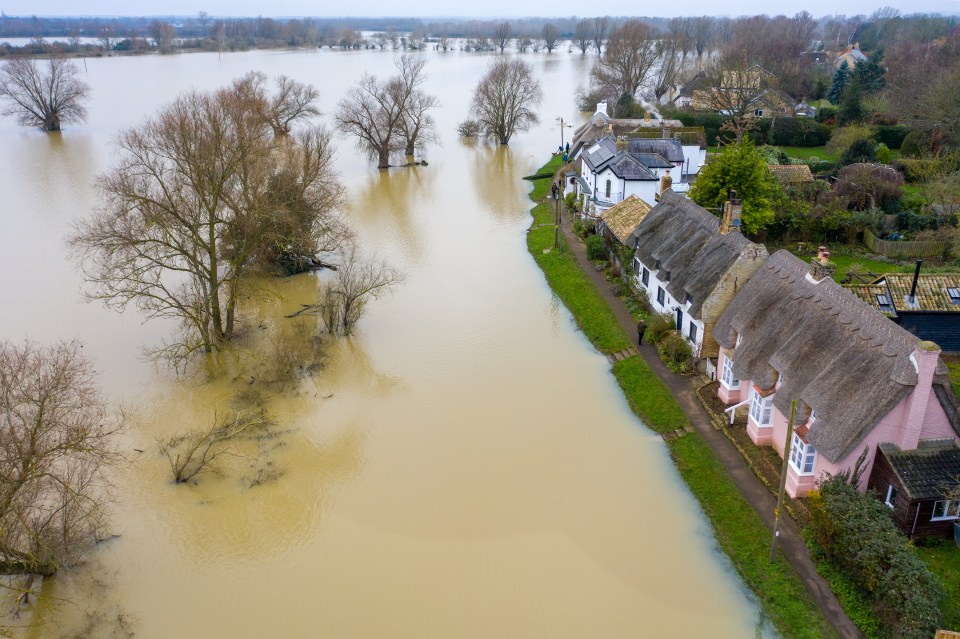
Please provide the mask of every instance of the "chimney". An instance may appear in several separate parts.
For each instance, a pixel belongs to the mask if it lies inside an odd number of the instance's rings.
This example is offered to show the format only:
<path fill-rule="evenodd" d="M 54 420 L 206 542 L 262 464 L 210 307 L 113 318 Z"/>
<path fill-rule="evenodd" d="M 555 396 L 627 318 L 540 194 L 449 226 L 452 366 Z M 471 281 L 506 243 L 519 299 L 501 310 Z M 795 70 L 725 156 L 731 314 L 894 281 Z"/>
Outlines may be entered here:
<path fill-rule="evenodd" d="M 830 255 L 825 246 L 819 246 L 817 256 L 811 259 L 811 270 L 810 275 L 815 282 L 819 282 L 828 277 L 832 277 L 836 269 L 836 265 L 829 260 Z"/>
<path fill-rule="evenodd" d="M 671 189 L 672 185 L 672 179 L 668 168 L 663 175 L 660 180 L 660 186 L 659 195 L 662 195 L 666 190 Z"/>
<path fill-rule="evenodd" d="M 598 102 L 596 108 L 596 113 L 601 113 L 599 114 L 607 115 L 607 103 L 605 102 Z"/>
<path fill-rule="evenodd" d="M 737 194 L 735 190 L 729 191 L 729 200 L 725 202 L 723 216 L 720 227 L 720 234 L 726 235 L 733 231 L 740 231 L 742 211 L 742 206 L 741 201 L 737 198 Z"/>
<path fill-rule="evenodd" d="M 910 293 L 908 301 L 910 305 L 916 305 L 916 297 L 915 295 L 917 286 L 922 263 L 922 259 L 917 259 L 916 262 L 915 271 L 913 279 Z"/>
<path fill-rule="evenodd" d="M 649 111 L 645 111 L 644 122 L 648 124 L 651 122 L 651 116 Z"/>

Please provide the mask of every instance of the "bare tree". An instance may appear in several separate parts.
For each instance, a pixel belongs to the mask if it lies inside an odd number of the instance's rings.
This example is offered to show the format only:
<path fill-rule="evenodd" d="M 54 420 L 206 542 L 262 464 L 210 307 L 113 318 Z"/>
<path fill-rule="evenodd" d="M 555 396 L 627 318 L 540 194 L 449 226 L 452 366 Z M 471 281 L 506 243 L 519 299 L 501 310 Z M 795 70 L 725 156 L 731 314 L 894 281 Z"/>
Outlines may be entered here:
<path fill-rule="evenodd" d="M 176 36 L 176 31 L 172 24 L 158 20 L 153 20 L 148 26 L 148 31 L 155 46 L 163 52 L 169 51 L 172 47 L 173 41 Z"/>
<path fill-rule="evenodd" d="M 703 54 L 707 51 L 714 36 L 714 19 L 709 16 L 701 16 L 690 19 L 692 20 L 690 29 L 698 59 L 702 58 Z"/>
<path fill-rule="evenodd" d="M 357 83 L 339 103 L 335 116 L 337 126 L 342 132 L 356 136 L 359 147 L 377 159 L 379 168 L 389 168 L 391 153 L 406 148 L 408 140 L 403 137 L 405 121 L 409 123 L 409 111 L 413 97 L 425 77 L 423 73 L 425 60 L 403 55 L 397 63 L 399 75 L 382 81 L 368 74 Z M 418 102 L 426 107 L 420 115 L 425 115 L 426 110 L 432 106 L 428 100 L 423 99 Z M 417 141 L 415 136 L 413 140 L 414 147 Z"/>
<path fill-rule="evenodd" d="M 405 144 L 403 153 L 407 156 L 413 156 L 417 150 L 422 149 L 428 144 L 440 142 L 437 132 L 435 123 L 429 111 L 439 105 L 439 101 L 435 96 L 429 95 L 419 89 L 415 89 L 411 96 L 400 124 Z"/>
<path fill-rule="evenodd" d="M 592 22 L 591 38 L 594 46 L 599 56 L 610 32 L 612 20 L 607 16 L 603 17 L 595 17 Z"/>
<path fill-rule="evenodd" d="M 550 54 L 558 44 L 560 36 L 560 29 L 551 23 L 546 23 L 541 30 L 541 38 L 544 46 Z"/>
<path fill-rule="evenodd" d="M 659 103 L 661 98 L 675 85 L 679 73 L 682 67 L 685 55 L 682 50 L 684 45 L 682 37 L 678 39 L 668 35 L 658 40 L 656 46 L 656 54 L 658 62 L 650 78 L 655 101 Z"/>
<path fill-rule="evenodd" d="M 120 157 L 115 167 L 98 181 L 103 208 L 79 226 L 71 242 L 84 263 L 85 278 L 94 286 L 88 295 L 122 311 L 131 302 L 152 317 L 171 317 L 182 322 L 182 336 L 160 352 L 178 360 L 197 350 L 210 352 L 234 336 L 240 285 L 267 241 L 283 246 L 311 246 L 324 253 L 337 248 L 342 239 L 336 216 L 327 208 L 337 203 L 340 193 L 333 174 L 329 134 L 321 129 L 306 130 L 284 145 L 274 145 L 272 132 L 255 97 L 249 76 L 213 93 L 188 92 L 140 126 L 120 134 Z M 297 202 L 297 223 L 280 224 L 276 220 L 287 213 L 277 206 L 277 200 Z M 308 237 L 277 237 L 279 229 L 291 229 Z"/>
<path fill-rule="evenodd" d="M 254 431 L 261 431 L 270 423 L 263 412 L 242 412 L 224 418 L 215 414 L 213 425 L 206 430 L 185 432 L 157 441 L 160 452 L 168 461 L 175 483 L 187 483 L 202 473 L 217 470 L 216 463 L 219 458 L 236 454 L 231 445 L 244 435 Z"/>
<path fill-rule="evenodd" d="M 269 97 L 267 101 L 267 116 L 275 135 L 288 135 L 294 122 L 320 115 L 319 110 L 316 106 L 316 102 L 319 97 L 319 92 L 311 85 L 303 84 L 284 75 L 280 75 L 275 79 L 276 93 Z"/>
<path fill-rule="evenodd" d="M 718 60 L 707 68 L 702 75 L 702 89 L 694 96 L 694 100 L 703 103 L 712 110 L 730 116 L 730 120 L 723 126 L 733 133 L 738 144 L 745 134 L 756 126 L 756 119 L 753 114 L 753 103 L 770 88 L 768 74 L 758 65 L 751 65 L 739 56 L 728 56 Z"/>
<path fill-rule="evenodd" d="M 64 57 L 57 55 L 47 59 L 46 64 L 34 59 L 16 58 L 5 63 L 0 71 L 0 102 L 4 103 L 3 114 L 16 116 L 21 124 L 28 126 L 37 126 L 46 131 L 59 131 L 63 124 L 82 122 L 86 117 L 86 110 L 83 104 L 89 97 L 89 87 L 78 78 L 79 69 Z"/>
<path fill-rule="evenodd" d="M 443 51 L 447 51 L 452 48 L 451 39 L 449 35 L 445 33 L 441 33 L 438 37 L 438 41 L 437 45 L 439 49 Z"/>
<path fill-rule="evenodd" d="M 82 557 L 103 535 L 105 523 L 106 470 L 121 459 L 115 443 L 124 423 L 122 415 L 110 409 L 96 389 L 93 369 L 82 355 L 81 345 L 74 342 L 62 342 L 49 347 L 41 347 L 29 342 L 19 345 L 0 341 L 0 529 L 0 574 L 30 573 L 48 576 Z"/>
<path fill-rule="evenodd" d="M 531 66 L 519 59 L 508 60 L 502 59 L 492 64 L 475 89 L 472 104 L 472 116 L 480 122 L 487 134 L 497 137 L 500 144 L 507 144 L 515 132 L 525 130 L 539 121 L 534 109 L 542 102 L 543 94 L 539 81 L 535 78 Z"/>
<path fill-rule="evenodd" d="M 115 40 L 114 32 L 111 26 L 105 24 L 100 27 L 98 34 L 98 37 L 105 51 L 107 51 L 108 55 L 112 52 Z"/>
<path fill-rule="evenodd" d="M 495 47 L 499 49 L 502 55 L 512 39 L 512 29 L 509 22 L 503 22 L 496 26 L 493 35 L 493 42 Z"/>
<path fill-rule="evenodd" d="M 605 50 L 592 71 L 592 77 L 596 86 L 610 98 L 615 100 L 624 95 L 634 97 L 658 60 L 657 34 L 653 28 L 646 24 L 637 20 L 631 20 L 612 32 Z"/>
<path fill-rule="evenodd" d="M 591 44 L 591 23 L 587 20 L 580 20 L 575 26 L 573 36 L 573 43 L 581 50 L 581 54 L 585 55 L 589 49 Z"/>
<path fill-rule="evenodd" d="M 401 274 L 382 262 L 376 262 L 362 258 L 354 246 L 346 250 L 333 278 L 325 284 L 321 291 L 320 300 L 317 304 L 306 306 L 295 315 L 310 313 L 319 314 L 329 333 L 349 335 L 362 316 L 370 299 L 376 299 L 401 282 L 403 278 Z"/>

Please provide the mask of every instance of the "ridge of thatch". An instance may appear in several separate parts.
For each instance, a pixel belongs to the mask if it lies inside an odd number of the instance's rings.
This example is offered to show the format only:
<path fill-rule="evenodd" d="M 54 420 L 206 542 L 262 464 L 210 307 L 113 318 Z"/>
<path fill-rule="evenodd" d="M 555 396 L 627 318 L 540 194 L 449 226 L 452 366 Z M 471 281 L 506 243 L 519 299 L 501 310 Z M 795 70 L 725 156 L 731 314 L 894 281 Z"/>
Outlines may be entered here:
<path fill-rule="evenodd" d="M 673 298 L 682 302 L 689 299 L 691 303 L 689 314 L 696 319 L 701 319 L 702 306 L 707 298 L 716 288 L 721 279 L 740 257 L 750 253 L 765 257 L 766 249 L 761 245 L 752 243 L 737 231 L 722 236 L 718 218 L 692 201 L 668 189 L 661 195 L 660 200 L 632 234 L 637 257 L 645 264 L 652 266 L 659 263 L 659 271 L 670 274 L 667 289 Z"/>
<path fill-rule="evenodd" d="M 804 164 L 779 165 L 771 164 L 767 166 L 769 172 L 779 181 L 782 186 L 787 186 L 796 184 L 813 182 L 815 179 L 808 165 Z"/>
<path fill-rule="evenodd" d="M 626 245 L 632 233 L 651 210 L 651 205 L 632 193 L 624 199 L 601 214 L 600 218 L 618 241 Z"/>
<path fill-rule="evenodd" d="M 882 418 L 913 391 L 919 377 L 910 357 L 920 340 L 828 278 L 818 282 L 808 277 L 809 265 L 783 249 L 774 254 L 744 286 L 716 323 L 713 335 L 722 347 L 734 350 L 734 372 L 740 379 L 763 380 L 772 387 L 780 373 L 783 381 L 773 401 L 782 414 L 789 414 L 791 399 L 798 399 L 818 414 L 807 440 L 830 462 L 835 463 L 849 455 Z M 736 346 L 737 333 L 743 337 L 740 345 Z"/>

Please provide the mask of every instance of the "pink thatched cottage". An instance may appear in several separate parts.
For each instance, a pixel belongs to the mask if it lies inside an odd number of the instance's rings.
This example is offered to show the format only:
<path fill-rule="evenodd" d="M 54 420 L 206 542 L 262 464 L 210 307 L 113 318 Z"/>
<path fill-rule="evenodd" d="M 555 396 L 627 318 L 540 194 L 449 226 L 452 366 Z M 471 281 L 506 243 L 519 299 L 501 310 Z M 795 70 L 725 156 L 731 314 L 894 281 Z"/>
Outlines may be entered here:
<path fill-rule="evenodd" d="M 826 257 L 812 266 L 785 251 L 779 251 L 745 284 L 715 324 L 714 336 L 721 349 L 718 360 L 719 396 L 728 406 L 746 408 L 748 434 L 757 445 L 770 446 L 784 456 L 791 400 L 798 400 L 795 432 L 791 440 L 786 491 L 793 497 L 806 496 L 822 473 L 833 474 L 852 467 L 866 449 L 866 465 L 859 488 L 866 491 L 880 444 L 887 450 L 921 454 L 933 443 L 952 445 L 960 440 L 960 404 L 935 343 L 923 342 L 836 284 L 826 270 Z M 904 502 L 899 519 L 920 515 Z M 897 489 L 891 486 L 887 501 L 894 509 Z"/>

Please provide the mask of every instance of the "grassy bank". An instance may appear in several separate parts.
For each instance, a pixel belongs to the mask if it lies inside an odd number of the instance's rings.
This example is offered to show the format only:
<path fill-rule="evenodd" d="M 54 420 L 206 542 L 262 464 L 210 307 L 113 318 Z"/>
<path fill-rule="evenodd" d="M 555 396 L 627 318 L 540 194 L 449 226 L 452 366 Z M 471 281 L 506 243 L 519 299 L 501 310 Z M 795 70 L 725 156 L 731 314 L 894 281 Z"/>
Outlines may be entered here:
<path fill-rule="evenodd" d="M 768 562 L 770 534 L 760 518 L 726 474 L 721 462 L 698 434 L 689 434 L 669 442 L 671 454 L 683 478 L 699 501 L 712 525 L 719 545 L 730 557 L 737 571 L 754 593 L 764 610 L 783 637 L 810 639 L 836 636 L 782 554 L 773 565 Z M 550 179 L 536 180 L 532 196 L 537 203 L 532 212 L 534 220 L 527 237 L 528 248 L 554 291 L 574 317 L 579 327 L 599 351 L 610 354 L 628 347 L 633 343 L 617 321 L 611 309 L 571 254 L 554 249 L 554 209 L 549 202 L 540 201 L 549 191 Z M 654 431 L 664 433 L 689 425 L 689 421 L 675 397 L 640 356 L 618 361 L 613 367 L 613 372 L 633 411 Z"/>
<path fill-rule="evenodd" d="M 944 540 L 939 545 L 917 547 L 917 554 L 927 563 L 929 570 L 939 577 L 948 596 L 942 609 L 946 627 L 952 629 L 960 629 L 960 549 L 950 540 Z"/>

